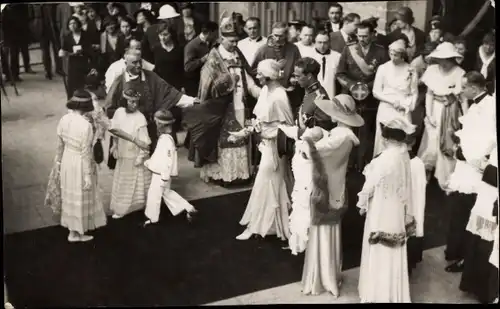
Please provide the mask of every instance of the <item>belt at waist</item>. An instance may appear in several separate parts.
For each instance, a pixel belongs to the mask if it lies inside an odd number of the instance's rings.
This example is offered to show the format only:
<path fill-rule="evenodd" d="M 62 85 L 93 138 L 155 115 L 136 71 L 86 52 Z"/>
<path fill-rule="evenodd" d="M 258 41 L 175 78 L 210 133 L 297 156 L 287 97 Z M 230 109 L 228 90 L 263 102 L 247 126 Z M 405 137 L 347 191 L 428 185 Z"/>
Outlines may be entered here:
<path fill-rule="evenodd" d="M 443 95 L 434 95 L 433 98 L 433 100 L 438 102 L 440 103 L 444 103 L 448 101 L 448 100 L 447 96 Z"/>

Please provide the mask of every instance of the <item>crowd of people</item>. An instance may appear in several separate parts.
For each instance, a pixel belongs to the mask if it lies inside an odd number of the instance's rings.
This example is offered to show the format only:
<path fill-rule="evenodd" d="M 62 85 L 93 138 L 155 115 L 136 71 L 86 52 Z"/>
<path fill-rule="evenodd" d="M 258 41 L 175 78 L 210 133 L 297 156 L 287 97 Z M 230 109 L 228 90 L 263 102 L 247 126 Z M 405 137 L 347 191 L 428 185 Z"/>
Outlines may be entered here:
<path fill-rule="evenodd" d="M 184 212 L 190 221 L 197 210 L 170 187 L 179 171 L 177 165 L 177 132 L 184 127 L 188 133 L 183 145 L 189 149 L 188 157 L 200 171 L 202 180 L 225 186 L 253 182 L 252 193 L 240 222 L 244 229 L 237 240 L 276 235 L 293 254 L 305 253 L 302 281 L 304 294 L 330 293 L 339 297 L 342 280 L 341 221 L 348 206 L 346 180 L 347 170 L 364 175 L 365 181 L 356 205 L 365 222 L 358 293 L 362 302 L 411 302 L 409 276 L 422 258 L 427 185 L 434 177 L 450 204 L 449 229 L 446 250 L 447 272 L 462 272 L 460 290 L 473 294 L 482 304 L 498 300 L 498 214 L 495 71 L 495 31 L 487 32 L 473 60 L 466 39 L 448 34 L 440 17 L 432 17 L 428 34 L 415 27 L 412 9 L 400 7 L 386 34 L 377 33 L 377 18 L 362 19 L 357 13 L 345 14 L 340 3 L 331 4 L 327 23 L 313 26 L 302 21 L 276 22 L 269 37 L 262 37 L 260 18 L 224 13 L 218 23 L 197 18 L 188 2 L 177 9 L 167 4 L 155 9 L 145 4 L 135 12 L 126 12 L 120 4 L 110 3 L 102 17 L 91 4 L 64 3 L 71 12 L 57 42 L 52 42 L 62 63 L 55 68 L 65 77 L 69 113 L 60 120 L 57 130 L 59 144 L 47 192 L 46 205 L 61 215 L 61 225 L 69 229 L 68 242 L 91 241 L 87 232 L 106 225 L 106 216 L 98 191 L 97 164 L 103 163 L 105 150 L 109 152 L 107 166 L 114 171 L 110 210 L 114 219 L 144 209 L 146 226 L 158 222 L 162 198 L 174 216 Z M 110 149 L 104 150 L 101 142 L 107 133 L 111 135 Z M 52 78 L 52 67 L 48 65 L 46 78 Z M 11 78 L 18 79 L 18 71 L 12 70 Z"/>

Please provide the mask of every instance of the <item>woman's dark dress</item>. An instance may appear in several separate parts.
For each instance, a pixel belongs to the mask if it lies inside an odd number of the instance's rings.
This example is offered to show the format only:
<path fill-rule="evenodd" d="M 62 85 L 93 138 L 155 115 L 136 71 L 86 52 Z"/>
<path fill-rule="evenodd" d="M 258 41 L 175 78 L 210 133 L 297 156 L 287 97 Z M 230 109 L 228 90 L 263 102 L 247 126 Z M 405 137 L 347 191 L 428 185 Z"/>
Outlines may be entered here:
<path fill-rule="evenodd" d="M 104 50 L 101 45 L 101 63 L 100 68 L 101 72 L 100 73 L 104 75 L 107 70 L 111 64 L 123 58 L 126 46 L 126 41 L 124 36 L 119 32 L 115 48 L 114 50 L 108 40 L 107 34 L 108 33 L 104 32 L 100 35 L 106 37 L 101 39 L 101 44 L 105 41 L 105 45 Z"/>
<path fill-rule="evenodd" d="M 154 72 L 158 74 L 163 79 L 168 83 L 180 91 L 184 85 L 184 53 L 183 48 L 177 45 L 170 51 L 168 51 L 160 45 L 156 45 L 153 49 L 155 67 Z M 178 132 L 181 128 L 182 117 L 182 113 L 181 109 L 177 107 L 173 107 L 171 110 L 176 120 L 173 129 L 174 133 Z M 177 142 L 176 134 L 172 134 L 176 142 Z"/>
<path fill-rule="evenodd" d="M 84 87 L 85 83 L 85 78 L 89 72 L 93 65 L 91 57 L 92 53 L 91 41 L 86 32 L 82 30 L 80 39 L 78 43 L 76 43 L 71 32 L 63 36 L 62 50 L 71 54 L 67 58 L 67 70 L 66 74 L 67 84 L 67 97 L 70 98 L 75 90 Z M 82 53 L 73 56 L 73 47 L 78 45 L 82 46 Z"/>

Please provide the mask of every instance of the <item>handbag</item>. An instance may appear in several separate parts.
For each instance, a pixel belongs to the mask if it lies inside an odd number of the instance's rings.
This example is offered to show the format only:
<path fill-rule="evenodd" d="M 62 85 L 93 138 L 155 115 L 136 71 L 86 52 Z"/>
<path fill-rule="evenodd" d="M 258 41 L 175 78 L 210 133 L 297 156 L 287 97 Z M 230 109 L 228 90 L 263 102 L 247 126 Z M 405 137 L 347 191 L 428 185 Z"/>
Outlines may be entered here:
<path fill-rule="evenodd" d="M 101 164 L 104 160 L 104 153 L 102 144 L 101 139 L 97 139 L 97 140 L 94 146 L 93 147 L 93 153 L 94 159 L 97 164 Z"/>
<path fill-rule="evenodd" d="M 113 139 L 111 139 L 110 142 L 108 153 L 108 161 L 107 163 L 108 167 L 110 170 L 114 170 L 115 169 L 117 160 L 116 159 L 111 152 L 111 149 L 113 145 Z"/>

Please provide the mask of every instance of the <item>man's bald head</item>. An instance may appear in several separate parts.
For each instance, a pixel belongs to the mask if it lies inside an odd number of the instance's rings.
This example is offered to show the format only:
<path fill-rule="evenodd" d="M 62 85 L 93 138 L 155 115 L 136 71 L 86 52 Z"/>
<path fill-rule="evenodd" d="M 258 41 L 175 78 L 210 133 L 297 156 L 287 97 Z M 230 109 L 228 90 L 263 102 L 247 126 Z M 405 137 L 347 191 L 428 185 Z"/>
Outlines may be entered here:
<path fill-rule="evenodd" d="M 136 49 L 130 48 L 126 51 L 125 55 L 126 71 L 133 75 L 139 75 L 142 71 L 142 58 L 141 51 Z"/>

